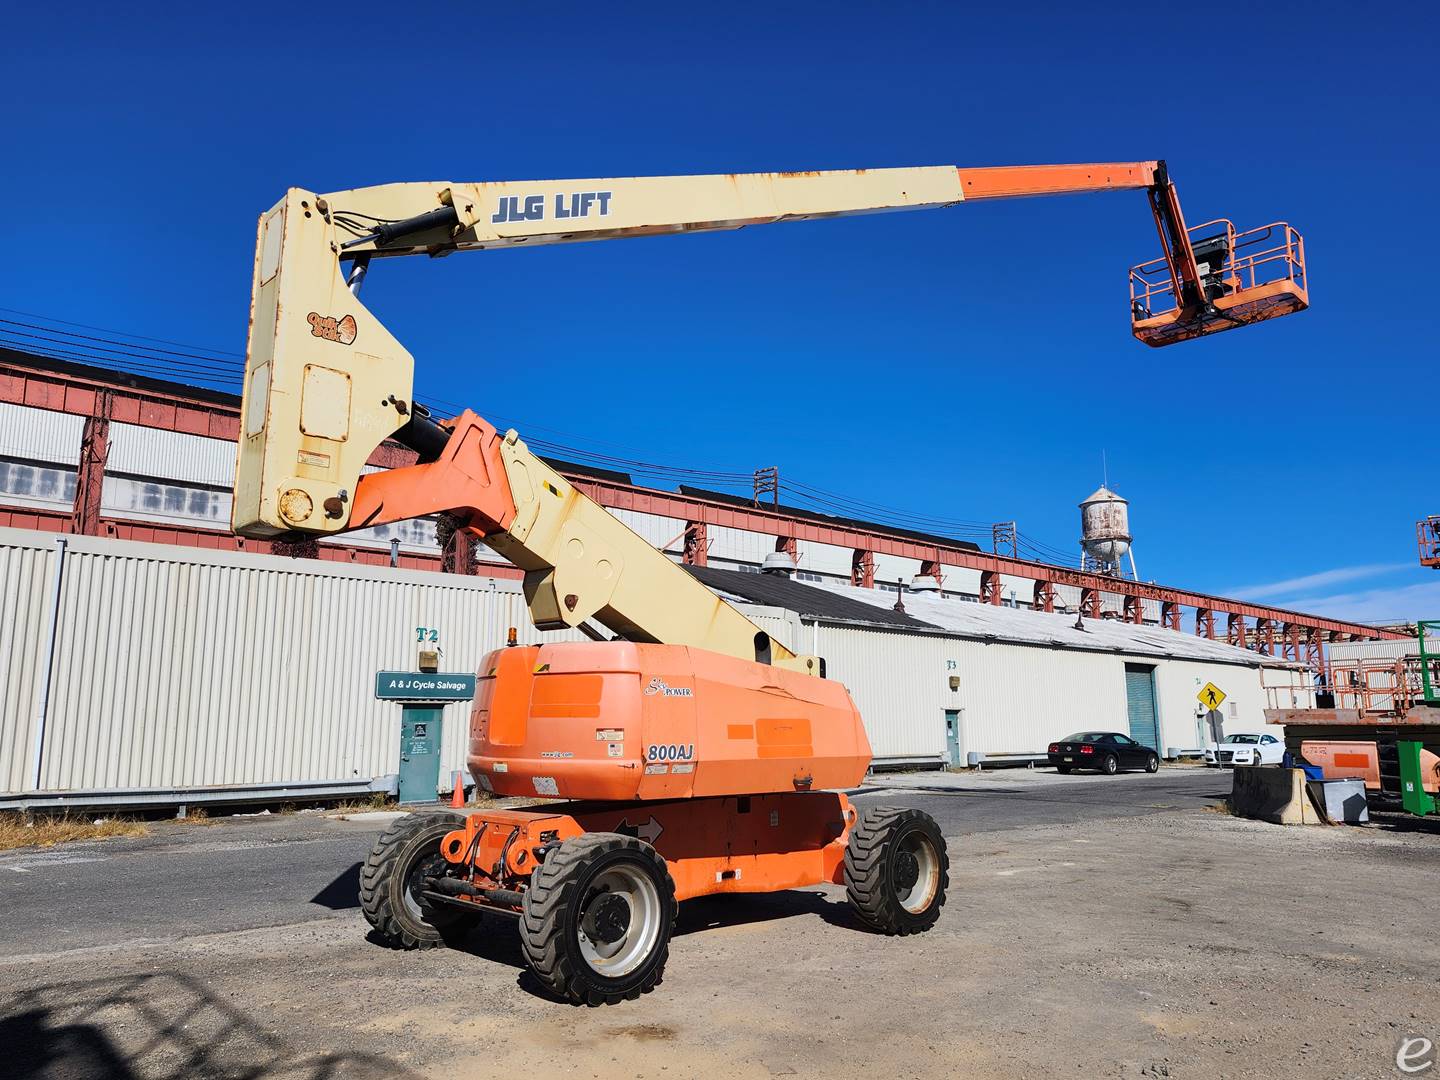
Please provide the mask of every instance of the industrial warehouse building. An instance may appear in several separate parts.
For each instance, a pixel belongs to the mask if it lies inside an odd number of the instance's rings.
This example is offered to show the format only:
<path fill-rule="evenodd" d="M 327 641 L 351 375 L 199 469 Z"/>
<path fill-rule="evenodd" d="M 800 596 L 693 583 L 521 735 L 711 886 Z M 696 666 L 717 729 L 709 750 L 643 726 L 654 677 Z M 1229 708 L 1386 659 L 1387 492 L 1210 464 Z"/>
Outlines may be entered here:
<path fill-rule="evenodd" d="M 516 571 L 482 547 L 475 558 L 443 543 L 433 520 L 353 533 L 300 550 L 234 536 L 228 529 L 238 403 L 232 394 L 0 348 L 0 806 L 76 800 L 176 802 L 239 797 L 297 798 L 393 788 L 398 756 L 398 707 L 373 699 L 375 671 L 414 667 L 417 627 L 437 631 L 445 671 L 468 671 L 515 626 L 524 641 L 535 641 Z M 882 765 L 965 763 L 974 755 L 1040 751 L 1055 737 L 1086 727 L 1128 731 L 1162 751 L 1196 749 L 1205 740 L 1195 692 L 1209 681 L 1225 690 L 1224 720 L 1229 730 L 1258 730 L 1265 704 L 1300 705 L 1331 641 L 1385 636 L 1374 628 L 1018 558 L 952 538 L 690 487 L 670 491 L 638 484 L 626 473 L 554 460 L 556 467 L 612 514 L 736 603 L 787 646 L 827 658 L 830 675 L 851 687 Z M 464 709 L 447 709 L 442 777 L 463 765 Z M 414 456 L 387 443 L 371 459 L 372 469 L 408 464 Z M 767 560 L 793 566 L 789 577 L 760 573 Z"/>
<path fill-rule="evenodd" d="M 399 758 L 399 709 L 374 698 L 375 672 L 413 668 L 418 627 L 436 629 L 444 671 L 474 671 L 482 654 L 503 644 L 512 625 L 526 642 L 569 638 L 532 630 L 518 581 L 0 528 L 0 576 L 10 617 L 0 627 L 0 806 L 277 800 L 394 790 Z M 894 595 L 845 586 L 820 589 L 780 576 L 709 569 L 696 572 L 786 645 L 826 657 L 829 675 L 851 688 L 880 763 L 942 765 L 974 754 L 1037 750 L 1073 729 L 1125 730 L 1163 750 L 1198 746 L 1196 691 L 1209 681 L 1224 689 L 1227 729 L 1260 730 L 1266 684 L 1305 686 L 1306 673 L 1272 658 L 1164 630 L 1096 620 L 1076 629 L 1074 616 L 1016 611 L 931 595 L 908 595 L 897 613 Z M 467 706 L 450 706 L 443 731 L 442 781 L 463 767 Z"/>

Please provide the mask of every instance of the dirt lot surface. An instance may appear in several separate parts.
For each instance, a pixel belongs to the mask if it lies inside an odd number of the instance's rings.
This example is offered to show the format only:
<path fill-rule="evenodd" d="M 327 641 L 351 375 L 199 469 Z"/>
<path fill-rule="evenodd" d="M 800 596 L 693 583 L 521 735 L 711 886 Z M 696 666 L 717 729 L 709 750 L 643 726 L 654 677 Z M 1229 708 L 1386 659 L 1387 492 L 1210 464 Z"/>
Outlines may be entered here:
<path fill-rule="evenodd" d="M 890 1077 L 1396 1077 L 1395 1050 L 1412 1033 L 1440 1042 L 1434 910 L 1440 842 L 1436 831 L 1272 827 L 1197 808 L 954 835 L 951 901 L 934 932 L 907 940 L 879 937 L 857 927 L 835 888 L 687 903 L 662 987 L 637 1002 L 600 1010 L 567 1006 L 541 997 L 522 965 L 509 923 L 486 923 L 465 952 L 396 953 L 367 942 L 359 913 L 342 906 L 303 921 L 179 936 L 164 933 L 166 900 L 157 897 L 156 934 L 96 944 L 7 940 L 0 964 L 0 1038 L 7 1077 L 661 1077 L 828 1075 Z M 55 898 L 82 925 L 85 896 Z"/>

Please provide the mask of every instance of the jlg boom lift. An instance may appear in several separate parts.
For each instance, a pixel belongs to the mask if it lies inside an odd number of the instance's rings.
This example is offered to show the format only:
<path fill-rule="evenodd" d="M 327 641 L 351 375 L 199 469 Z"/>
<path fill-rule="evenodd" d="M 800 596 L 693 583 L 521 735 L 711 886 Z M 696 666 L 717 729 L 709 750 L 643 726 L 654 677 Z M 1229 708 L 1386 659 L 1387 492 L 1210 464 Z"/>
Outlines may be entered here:
<path fill-rule="evenodd" d="M 524 593 L 537 628 L 578 630 L 591 640 L 499 649 L 482 659 L 470 730 L 468 770 L 485 791 L 560 800 L 523 809 L 406 816 L 381 837 L 362 871 L 362 909 L 379 933 L 404 948 L 430 946 L 486 910 L 516 917 L 525 954 L 539 980 L 562 997 L 594 1004 L 632 998 L 660 982 L 678 901 L 707 894 L 770 891 L 825 882 L 843 883 L 860 918 L 887 934 L 923 932 L 937 920 L 948 883 L 947 847 L 934 821 L 916 809 L 854 808 L 839 790 L 859 784 L 872 755 L 860 718 L 844 686 L 826 678 L 823 661 L 788 649 L 605 511 L 529 450 L 513 430 L 502 433 L 472 412 L 439 422 L 413 400 L 413 358 L 357 297 L 375 259 L 737 228 L 764 223 L 942 206 L 984 199 L 1126 189 L 1148 191 L 1164 254 L 1132 271 L 1132 332 L 1150 345 L 1164 345 L 1302 309 L 1307 305 L 1301 240 L 1286 224 L 1239 235 L 1227 221 L 1187 230 L 1163 162 L 968 169 L 949 167 L 566 181 L 393 184 L 321 195 L 294 188 L 259 221 L 233 526 L 245 536 L 328 535 L 444 511 L 524 572 Z M 389 437 L 415 450 L 417 465 L 363 474 L 370 453 Z"/>

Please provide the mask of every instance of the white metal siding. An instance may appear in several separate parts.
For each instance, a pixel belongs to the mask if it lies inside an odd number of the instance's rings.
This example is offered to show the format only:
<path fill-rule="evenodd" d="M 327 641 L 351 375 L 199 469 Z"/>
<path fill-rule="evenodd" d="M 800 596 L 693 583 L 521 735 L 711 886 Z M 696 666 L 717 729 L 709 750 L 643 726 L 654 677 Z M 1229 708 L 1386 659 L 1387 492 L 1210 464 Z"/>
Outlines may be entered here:
<path fill-rule="evenodd" d="M 1408 656 L 1418 656 L 1418 638 L 1406 638 L 1374 641 L 1334 642 L 1327 645 L 1330 661 L 1349 661 L 1358 659 L 1378 662 L 1398 660 Z M 1427 652 L 1440 650 L 1440 641 L 1434 641 L 1427 633 Z"/>
<path fill-rule="evenodd" d="M 409 571 L 75 537 L 67 554 L 41 786 L 43 790 L 154 788 L 363 779 L 397 772 L 399 706 L 373 699 L 374 671 L 414 667 L 416 626 L 439 627 L 444 670 L 473 671 L 484 653 L 503 644 L 508 626 L 517 626 L 522 641 L 570 639 L 576 634 L 539 634 L 531 626 L 517 582 L 441 576 Z M 0 530 L 0 563 L 6 585 L 2 635 L 6 658 L 0 769 L 7 794 L 26 790 L 36 686 L 48 609 L 50 536 L 27 531 Z M 468 709 L 459 704 L 446 709 L 442 778 L 463 765 Z"/>
<path fill-rule="evenodd" d="M 710 544 L 708 558 L 760 564 L 766 554 L 775 551 L 775 537 L 764 534 L 722 526 L 709 526 L 706 531 Z"/>
<path fill-rule="evenodd" d="M 47 463 L 74 466 L 78 464 L 84 421 L 81 416 L 7 403 L 0 403 L 0 455 Z"/>
<path fill-rule="evenodd" d="M 861 711 L 876 759 L 939 756 L 945 751 L 944 711 L 962 709 L 961 753 L 1042 752 L 1050 742 L 1074 731 L 1090 729 L 1128 731 L 1123 670 L 1126 662 L 1153 665 L 1161 748 L 1197 749 L 1196 692 L 1211 680 L 1231 695 L 1225 707 L 1226 731 L 1268 730 L 1263 721 L 1264 698 L 1259 667 L 1005 643 L 820 624 L 805 621 L 789 644 L 799 652 L 816 652 L 826 660 L 828 676 L 846 684 Z M 746 614 L 778 639 L 796 632 L 797 616 L 772 609 L 745 608 Z M 959 677 L 958 691 L 948 688 L 951 675 Z"/>
<path fill-rule="evenodd" d="M 947 660 L 957 659 L 959 642 L 937 637 L 926 637 L 821 624 L 818 631 L 818 654 L 826 660 L 828 677 L 842 682 L 849 690 L 863 718 L 876 759 L 926 756 L 938 759 L 945 753 L 944 709 L 955 707 L 947 682 Z"/>
<path fill-rule="evenodd" d="M 229 488 L 233 486 L 236 457 L 235 443 L 231 441 L 137 425 L 115 422 L 109 427 L 110 443 L 106 466 L 108 472 Z"/>
<path fill-rule="evenodd" d="M 53 581 L 55 549 L 51 536 L 0 529 L 0 535 L 22 535 L 31 541 L 21 546 L 0 541 L 0 791 L 15 792 L 27 786 L 40 681 L 38 677 L 45 651 L 49 602 Z"/>
<path fill-rule="evenodd" d="M 680 519 L 644 513 L 622 508 L 606 508 L 608 512 L 655 548 L 677 553 L 683 551 L 686 522 Z"/>
<path fill-rule="evenodd" d="M 817 542 L 800 540 L 797 544 L 799 568 L 813 572 L 837 576 L 848 580 L 853 569 L 853 551 L 849 548 Z"/>
<path fill-rule="evenodd" d="M 875 578 L 877 583 L 893 584 L 902 580 L 907 586 L 915 575 L 919 573 L 921 565 L 919 560 L 882 553 L 876 553 L 874 557 Z"/>
<path fill-rule="evenodd" d="M 1111 655 L 970 641 L 961 643 L 961 702 L 963 709 L 962 753 L 1042 752 L 1052 740 L 1082 729 L 1126 730 L 1122 657 Z"/>
<path fill-rule="evenodd" d="M 1280 727 L 1266 724 L 1263 711 L 1266 703 L 1262 680 L 1263 669 L 1178 660 L 1159 663 L 1156 673 L 1156 692 L 1159 705 L 1163 748 L 1196 749 L 1203 747 L 1209 739 L 1197 696 L 1206 683 L 1212 682 L 1227 695 L 1220 709 L 1226 734 L 1241 732 L 1267 732 L 1279 735 L 1284 733 Z"/>

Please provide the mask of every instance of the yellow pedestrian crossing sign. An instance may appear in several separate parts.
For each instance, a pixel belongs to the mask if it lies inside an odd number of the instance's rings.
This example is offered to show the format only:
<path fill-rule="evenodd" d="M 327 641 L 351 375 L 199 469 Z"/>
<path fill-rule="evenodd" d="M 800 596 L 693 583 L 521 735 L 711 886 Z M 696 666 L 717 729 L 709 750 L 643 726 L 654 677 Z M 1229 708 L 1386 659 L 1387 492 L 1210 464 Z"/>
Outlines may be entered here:
<path fill-rule="evenodd" d="M 1210 710 L 1216 710 L 1226 698 L 1226 693 L 1211 682 L 1207 683 L 1197 694 L 1197 698 L 1202 705 Z"/>

